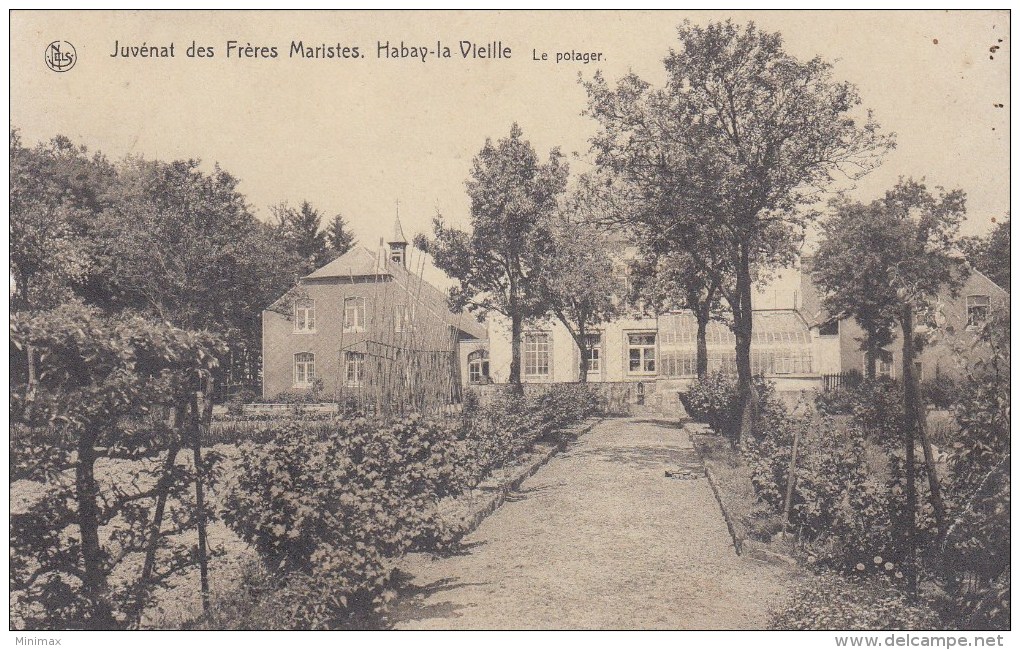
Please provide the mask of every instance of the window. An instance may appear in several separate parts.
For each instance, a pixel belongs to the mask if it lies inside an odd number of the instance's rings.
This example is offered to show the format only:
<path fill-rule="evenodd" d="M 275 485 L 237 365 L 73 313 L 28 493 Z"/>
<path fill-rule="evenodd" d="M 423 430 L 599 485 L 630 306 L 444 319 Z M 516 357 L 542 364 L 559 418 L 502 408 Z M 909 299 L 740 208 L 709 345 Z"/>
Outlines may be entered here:
<path fill-rule="evenodd" d="M 819 336 L 838 336 L 839 332 L 839 321 L 835 319 L 824 324 L 819 327 Z"/>
<path fill-rule="evenodd" d="M 586 334 L 586 348 L 583 354 L 586 354 L 588 362 L 588 371 L 594 373 L 601 373 L 601 346 L 602 348 L 601 334 Z"/>
<path fill-rule="evenodd" d="M 364 378 L 364 363 L 365 357 L 364 353 L 347 351 L 345 354 L 345 376 L 347 385 L 353 387 L 360 386 Z"/>
<path fill-rule="evenodd" d="M 390 260 L 395 263 L 399 264 L 403 264 L 404 260 L 404 249 L 400 248 L 393 247 L 390 252 Z"/>
<path fill-rule="evenodd" d="M 311 386 L 315 379 L 314 354 L 310 353 L 299 353 L 294 355 L 294 385 L 297 387 L 304 387 Z"/>
<path fill-rule="evenodd" d="M 647 334 L 628 334 L 628 347 L 629 373 L 634 374 L 653 374 L 656 370 L 656 337 L 654 333 Z"/>
<path fill-rule="evenodd" d="M 892 353 L 886 350 L 879 350 L 876 362 L 876 375 L 883 377 L 894 377 L 893 368 L 893 358 Z"/>
<path fill-rule="evenodd" d="M 987 322 L 990 303 L 990 299 L 988 295 L 970 295 L 966 297 L 967 320 L 967 328 L 974 329 Z"/>
<path fill-rule="evenodd" d="M 295 301 L 294 312 L 295 332 L 315 332 L 315 306 L 314 301 L 310 300 Z"/>
<path fill-rule="evenodd" d="M 394 318 L 394 324 L 395 332 L 403 332 L 410 331 L 412 325 L 413 311 L 411 306 L 402 304 L 395 305 Z"/>
<path fill-rule="evenodd" d="M 524 375 L 530 377 L 548 377 L 550 373 L 550 342 L 548 333 L 526 333 L 523 338 Z"/>
<path fill-rule="evenodd" d="M 474 384 L 481 384 L 489 382 L 489 356 L 487 350 L 478 350 L 468 354 L 468 363 L 469 383 Z"/>
<path fill-rule="evenodd" d="M 364 297 L 351 297 L 344 300 L 344 332 L 357 332 L 364 331 L 365 325 L 366 302 Z"/>

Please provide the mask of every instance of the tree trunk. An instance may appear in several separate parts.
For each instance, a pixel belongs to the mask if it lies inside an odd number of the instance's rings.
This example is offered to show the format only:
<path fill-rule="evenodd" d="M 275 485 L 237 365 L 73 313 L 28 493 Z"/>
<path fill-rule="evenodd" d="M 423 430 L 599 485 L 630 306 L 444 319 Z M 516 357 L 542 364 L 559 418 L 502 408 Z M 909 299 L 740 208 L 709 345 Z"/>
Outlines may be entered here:
<path fill-rule="evenodd" d="M 696 374 L 699 379 L 705 379 L 708 374 L 707 328 L 711 316 L 706 312 L 698 311 L 696 314 L 697 321 L 696 356 Z"/>
<path fill-rule="evenodd" d="M 869 343 L 865 351 L 865 377 L 870 381 L 874 380 L 876 376 L 878 351 L 876 347 Z"/>
<path fill-rule="evenodd" d="M 99 513 L 97 505 L 99 489 L 95 479 L 94 466 L 97 458 L 94 446 L 95 436 L 91 431 L 84 431 L 77 447 L 76 482 L 78 523 L 81 537 L 81 551 L 84 568 L 82 588 L 91 606 L 90 619 L 85 623 L 88 629 L 113 629 L 115 624 L 107 597 L 107 581 L 103 563 L 102 550 L 99 538 Z"/>
<path fill-rule="evenodd" d="M 207 408 L 211 408 L 211 397 L 208 392 L 196 392 L 192 399 L 192 427 L 193 459 L 195 472 L 196 520 L 198 539 L 198 558 L 200 573 L 200 586 L 202 602 L 204 612 L 208 612 L 210 606 L 209 595 L 208 564 L 206 518 L 202 469 L 202 457 L 201 452 L 204 422 L 208 421 L 205 417 Z"/>
<path fill-rule="evenodd" d="M 586 384 L 589 367 L 588 348 L 587 335 L 586 328 L 582 325 L 578 330 L 576 336 L 572 331 L 571 333 L 580 351 L 580 356 L 578 382 L 582 384 Z"/>
<path fill-rule="evenodd" d="M 916 596 L 918 585 L 916 558 L 916 517 L 917 501 L 915 471 L 915 441 L 914 434 L 916 430 L 916 396 L 913 379 L 913 311 L 911 305 L 905 305 L 902 309 L 901 319 L 902 339 L 903 424 L 904 428 L 906 467 L 906 497 L 907 501 L 906 532 L 907 559 L 904 573 L 906 577 L 909 592 Z"/>
<path fill-rule="evenodd" d="M 523 325 L 521 316 L 515 312 L 511 317 L 511 360 L 509 381 L 515 393 L 523 394 L 523 388 L 521 384 L 521 342 Z"/>
<path fill-rule="evenodd" d="M 753 332 L 753 315 L 751 301 L 751 281 L 749 257 L 743 246 L 736 274 L 736 280 L 739 308 L 733 310 L 734 330 L 736 341 L 736 359 L 738 386 L 738 407 L 740 415 L 739 441 L 743 442 L 747 437 L 753 434 L 756 416 L 756 397 L 753 387 L 750 349 Z"/>

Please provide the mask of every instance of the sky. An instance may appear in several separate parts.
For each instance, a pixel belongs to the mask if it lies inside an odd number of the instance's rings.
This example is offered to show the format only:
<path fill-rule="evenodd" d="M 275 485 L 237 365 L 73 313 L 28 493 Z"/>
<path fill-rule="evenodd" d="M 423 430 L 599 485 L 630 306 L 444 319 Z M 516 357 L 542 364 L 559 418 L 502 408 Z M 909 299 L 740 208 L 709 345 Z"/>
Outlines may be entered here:
<path fill-rule="evenodd" d="M 11 124 L 28 144 L 62 134 L 116 159 L 132 154 L 161 159 L 198 158 L 210 169 L 215 162 L 237 177 L 257 216 L 269 219 L 272 204 L 309 200 L 328 217 L 342 212 L 361 242 L 369 246 L 390 233 L 397 204 L 406 235 L 429 231 L 437 210 L 457 226 L 467 224 L 469 204 L 464 187 L 473 157 L 488 138 L 504 137 L 515 120 L 542 156 L 557 145 L 570 156 L 574 173 L 588 168 L 587 144 L 596 124 L 582 114 L 586 96 L 578 80 L 601 70 L 612 81 L 631 71 L 658 85 L 663 80 L 662 59 L 676 42 L 676 28 L 685 18 L 699 24 L 730 18 L 782 33 L 787 51 L 803 60 L 817 55 L 835 64 L 834 78 L 854 83 L 884 129 L 897 133 L 897 146 L 880 167 L 850 190 L 861 201 L 876 198 L 902 176 L 924 177 L 929 184 L 963 188 L 969 196 L 964 234 L 983 234 L 1009 210 L 1009 16 L 1007 11 L 715 12 L 135 12 L 13 11 L 11 17 Z M 290 59 L 290 42 L 358 48 L 362 59 Z M 379 44 L 436 47 L 436 41 L 451 48 L 451 59 L 379 58 Z M 58 74 L 45 65 L 47 44 L 58 40 L 72 43 L 78 56 L 74 67 Z M 164 45 L 175 44 L 175 58 L 113 58 L 114 46 Z M 511 48 L 510 59 L 462 59 L 458 45 L 462 40 Z M 225 56 L 231 39 L 241 46 L 277 47 L 278 58 Z M 556 52 L 601 52 L 599 62 L 554 62 Z M 214 58 L 187 58 L 191 43 L 213 47 Z"/>

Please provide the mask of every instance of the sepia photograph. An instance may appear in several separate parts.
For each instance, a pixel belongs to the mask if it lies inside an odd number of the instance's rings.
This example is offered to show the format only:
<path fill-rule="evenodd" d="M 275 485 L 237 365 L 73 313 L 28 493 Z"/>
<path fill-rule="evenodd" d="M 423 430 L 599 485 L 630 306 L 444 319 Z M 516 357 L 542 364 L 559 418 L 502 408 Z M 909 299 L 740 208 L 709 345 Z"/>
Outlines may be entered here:
<path fill-rule="evenodd" d="M 671 647 L 719 644 L 719 634 L 776 647 L 1002 646 L 1011 638 L 1010 372 L 1010 10 L 28 10 L 9 11 L 9 641 L 18 646 L 60 644 L 63 636 L 81 631 L 187 631 L 201 647 L 235 639 L 208 631 L 660 630 Z M 80 646 L 137 636 L 115 634 L 66 638 Z M 332 646 L 347 641 L 300 634 L 295 640 Z"/>

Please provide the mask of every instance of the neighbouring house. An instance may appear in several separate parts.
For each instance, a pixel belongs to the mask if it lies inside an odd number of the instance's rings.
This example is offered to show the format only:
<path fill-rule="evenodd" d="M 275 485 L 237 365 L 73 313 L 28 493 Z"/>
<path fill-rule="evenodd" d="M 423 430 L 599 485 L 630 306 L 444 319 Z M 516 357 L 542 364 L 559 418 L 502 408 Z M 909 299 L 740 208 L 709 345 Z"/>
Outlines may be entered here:
<path fill-rule="evenodd" d="M 947 292 L 940 296 L 936 308 L 937 329 L 930 333 L 930 339 L 915 361 L 916 374 L 920 382 L 946 375 L 957 380 L 966 370 L 966 366 L 979 352 L 974 346 L 979 326 L 985 323 L 994 310 L 1009 311 L 1009 293 L 979 271 L 973 269 L 955 295 Z M 824 374 L 866 371 L 865 354 L 861 346 L 864 336 L 863 329 L 852 319 L 833 319 L 823 308 L 819 291 L 810 278 L 814 258 L 804 257 L 801 261 L 800 273 L 804 315 L 815 339 L 819 370 Z M 902 374 L 902 348 L 898 328 L 894 341 L 880 352 L 876 365 L 876 375 L 896 378 Z M 928 331 L 920 325 L 916 331 L 920 333 Z"/>
<path fill-rule="evenodd" d="M 408 269 L 408 243 L 397 218 L 389 245 L 376 251 L 359 246 L 297 281 L 295 286 L 263 312 L 263 398 L 268 401 L 294 393 L 311 393 L 315 401 L 338 402 L 354 400 L 382 409 L 392 406 L 402 410 L 413 410 L 460 401 L 462 387 L 473 373 L 488 373 L 480 358 L 484 356 L 486 329 L 471 315 L 451 312 L 445 294 Z"/>

